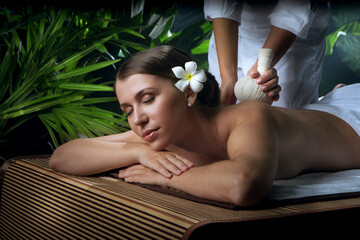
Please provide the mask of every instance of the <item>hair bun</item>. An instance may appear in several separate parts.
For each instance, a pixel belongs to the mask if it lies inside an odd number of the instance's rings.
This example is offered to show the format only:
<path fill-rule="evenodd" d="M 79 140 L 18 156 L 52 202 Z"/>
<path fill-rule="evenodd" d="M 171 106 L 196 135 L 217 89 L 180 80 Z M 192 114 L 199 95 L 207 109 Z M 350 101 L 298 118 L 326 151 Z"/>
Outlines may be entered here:
<path fill-rule="evenodd" d="M 212 108 L 214 107 L 218 107 L 220 104 L 220 91 L 218 83 L 213 75 L 207 71 L 205 71 L 205 72 L 207 76 L 207 80 L 204 84 L 204 88 L 198 94 L 198 99 L 200 103 L 207 106 Z"/>

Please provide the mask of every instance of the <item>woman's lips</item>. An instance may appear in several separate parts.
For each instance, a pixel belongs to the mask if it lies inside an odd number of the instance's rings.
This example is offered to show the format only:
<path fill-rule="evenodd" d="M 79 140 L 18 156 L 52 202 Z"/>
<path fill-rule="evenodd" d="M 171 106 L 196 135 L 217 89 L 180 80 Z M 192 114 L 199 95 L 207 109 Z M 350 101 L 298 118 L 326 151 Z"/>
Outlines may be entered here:
<path fill-rule="evenodd" d="M 150 141 L 152 140 L 157 136 L 159 128 L 155 129 L 151 129 L 147 130 L 144 132 L 143 132 L 142 136 L 144 140 L 149 142 Z"/>

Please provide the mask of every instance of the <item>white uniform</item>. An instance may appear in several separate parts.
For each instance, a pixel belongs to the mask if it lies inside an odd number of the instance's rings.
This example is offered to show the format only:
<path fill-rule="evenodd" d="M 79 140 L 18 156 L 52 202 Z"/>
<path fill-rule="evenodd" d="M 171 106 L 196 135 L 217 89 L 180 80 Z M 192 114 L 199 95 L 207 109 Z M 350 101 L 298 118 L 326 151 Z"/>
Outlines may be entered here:
<path fill-rule="evenodd" d="M 318 89 L 321 78 L 322 69 L 325 47 L 325 36 L 328 24 L 328 17 L 329 9 L 327 4 L 311 4 L 309 0 L 280 0 L 276 2 L 271 2 L 261 1 L 264 3 L 258 4 L 253 0 L 243 2 L 235 0 L 204 0 L 204 7 L 205 18 L 210 21 L 215 18 L 227 18 L 239 22 L 238 51 L 238 78 L 245 76 L 250 68 L 256 61 L 258 55 L 258 51 L 264 44 L 272 25 L 290 31 L 296 35 L 297 37 L 293 44 L 287 52 L 275 66 L 277 70 L 279 78 L 279 84 L 282 88 L 279 101 L 273 103 L 273 106 L 278 106 L 292 108 L 305 104 L 317 101 L 318 97 Z M 214 35 L 210 38 L 208 58 L 209 62 L 209 70 L 221 84 L 221 79 L 216 50 Z"/>

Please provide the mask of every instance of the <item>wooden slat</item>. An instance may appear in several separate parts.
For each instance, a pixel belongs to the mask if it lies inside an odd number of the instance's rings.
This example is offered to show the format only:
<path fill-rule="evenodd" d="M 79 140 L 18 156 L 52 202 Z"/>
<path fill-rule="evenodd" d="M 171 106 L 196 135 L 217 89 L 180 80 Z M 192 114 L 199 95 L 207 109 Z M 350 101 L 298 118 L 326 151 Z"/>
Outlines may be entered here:
<path fill-rule="evenodd" d="M 195 202 L 143 188 L 117 179 L 102 176 L 92 177 L 84 177 L 72 176 L 56 172 L 48 168 L 48 157 L 33 159 L 18 159 L 7 169 L 1 190 L 0 209 L 0 239 L 52 238 L 61 239 L 93 238 L 106 239 L 178 239 L 185 235 L 188 236 L 195 228 L 211 223 L 238 222 L 286 217 L 333 210 L 360 207 L 360 198 L 356 197 L 327 201 L 318 201 L 310 203 L 285 204 L 280 206 L 260 209 L 252 209 L 246 208 L 237 210 L 227 209 Z"/>
<path fill-rule="evenodd" d="M 114 197 L 114 195 L 92 187 L 88 184 L 71 181 L 71 177 L 67 177 L 66 181 L 56 173 L 50 170 L 38 169 L 25 161 L 19 161 L 11 166 L 6 175 L 2 192 L 4 196 L 1 207 L 6 209 L 6 195 L 10 195 L 13 199 L 18 199 L 16 205 L 23 206 L 25 203 L 33 206 L 41 206 L 41 209 L 33 209 L 37 214 L 61 216 L 63 221 L 62 224 L 63 228 L 76 224 L 81 227 L 73 227 L 73 229 L 61 229 L 70 233 L 73 231 L 81 236 L 81 233 L 75 231 L 79 228 L 85 228 L 89 226 L 93 229 L 99 229 L 96 231 L 89 231 L 89 234 L 99 234 L 100 238 L 118 237 L 123 235 L 124 239 L 179 239 L 187 228 L 181 225 L 191 226 L 190 225 L 186 216 L 180 226 L 175 223 L 180 221 L 176 213 L 173 217 L 167 210 L 164 214 L 160 208 L 159 214 L 152 214 L 157 211 L 153 206 L 147 207 L 144 211 L 144 202 L 136 205 L 133 199 L 126 199 L 130 202 L 128 202 L 119 196 Z M 69 214 L 75 221 L 69 220 Z M 165 216 L 165 219 L 161 218 L 161 214 Z M 11 189 L 6 187 L 11 185 Z"/>

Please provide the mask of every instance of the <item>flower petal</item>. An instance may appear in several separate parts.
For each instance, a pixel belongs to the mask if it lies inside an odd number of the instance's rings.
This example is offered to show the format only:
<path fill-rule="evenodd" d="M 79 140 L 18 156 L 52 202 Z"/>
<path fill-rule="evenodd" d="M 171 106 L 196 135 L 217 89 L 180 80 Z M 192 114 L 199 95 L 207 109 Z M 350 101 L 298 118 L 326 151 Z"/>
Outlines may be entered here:
<path fill-rule="evenodd" d="M 172 70 L 176 77 L 180 79 L 181 79 L 185 78 L 186 74 L 185 70 L 181 67 L 179 66 L 175 66 L 177 67 L 173 67 Z"/>
<path fill-rule="evenodd" d="M 202 69 L 197 71 L 196 71 L 192 78 L 192 81 L 197 81 L 203 83 L 207 80 L 207 77 L 204 70 Z"/>
<path fill-rule="evenodd" d="M 175 85 L 180 91 L 184 92 L 187 87 L 189 86 L 190 82 L 191 81 L 181 79 L 180 81 L 179 79 L 179 81 L 175 83 Z"/>
<path fill-rule="evenodd" d="M 190 88 L 191 88 L 193 92 L 198 93 L 202 90 L 203 86 L 203 84 L 201 82 L 197 81 L 190 81 Z"/>
<path fill-rule="evenodd" d="M 196 62 L 192 61 L 188 62 L 186 62 L 185 65 L 185 71 L 188 73 L 194 74 L 195 73 L 197 69 L 197 65 Z"/>

